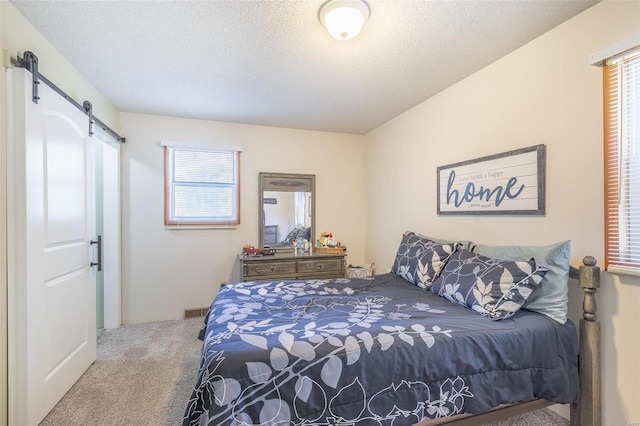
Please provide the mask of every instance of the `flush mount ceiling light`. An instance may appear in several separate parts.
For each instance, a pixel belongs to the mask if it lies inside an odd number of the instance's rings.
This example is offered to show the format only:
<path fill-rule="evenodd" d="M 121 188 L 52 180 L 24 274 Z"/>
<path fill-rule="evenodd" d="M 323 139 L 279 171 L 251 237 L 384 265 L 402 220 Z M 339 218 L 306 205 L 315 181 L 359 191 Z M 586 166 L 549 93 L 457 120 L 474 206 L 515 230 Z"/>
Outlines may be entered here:
<path fill-rule="evenodd" d="M 364 24 L 368 19 L 370 15 L 370 11 L 368 6 L 363 0 L 330 0 L 322 6 L 319 12 L 319 17 L 321 22 L 333 37 L 340 40 L 348 40 L 356 36 L 361 30 Z"/>

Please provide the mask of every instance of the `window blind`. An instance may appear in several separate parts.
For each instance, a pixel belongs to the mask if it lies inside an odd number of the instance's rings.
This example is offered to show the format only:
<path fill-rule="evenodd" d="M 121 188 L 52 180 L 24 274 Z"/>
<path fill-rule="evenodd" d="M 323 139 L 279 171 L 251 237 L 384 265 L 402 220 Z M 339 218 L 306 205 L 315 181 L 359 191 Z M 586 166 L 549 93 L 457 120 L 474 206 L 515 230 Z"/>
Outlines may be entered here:
<path fill-rule="evenodd" d="M 609 271 L 640 275 L 640 47 L 607 60 L 604 70 L 604 76 L 605 184 L 605 268 Z"/>
<path fill-rule="evenodd" d="M 214 226 L 235 225 L 239 224 L 239 152 L 227 150 L 216 151 L 212 150 L 184 149 L 165 146 L 165 225 L 174 225 L 200 226 L 205 225 Z"/>

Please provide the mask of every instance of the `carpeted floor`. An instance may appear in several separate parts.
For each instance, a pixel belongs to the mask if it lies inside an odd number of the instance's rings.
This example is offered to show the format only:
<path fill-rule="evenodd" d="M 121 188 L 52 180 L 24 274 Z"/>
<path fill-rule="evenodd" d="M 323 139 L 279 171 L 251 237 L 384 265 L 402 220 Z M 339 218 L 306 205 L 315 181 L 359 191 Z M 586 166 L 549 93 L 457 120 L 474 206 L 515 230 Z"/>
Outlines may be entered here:
<path fill-rule="evenodd" d="M 42 422 L 40 426 L 175 426 L 179 425 L 196 377 L 202 343 L 196 338 L 203 319 L 168 321 L 124 326 L 118 329 L 104 331 L 98 340 L 97 360 L 54 408 Z M 567 426 L 568 421 L 551 411 L 543 409 L 504 421 L 490 424 L 493 426 L 510 426 L 514 425 L 531 426 Z"/>
<path fill-rule="evenodd" d="M 144 426 L 179 425 L 196 377 L 202 342 L 196 338 L 203 319 L 168 321 L 124 326 L 118 329 L 105 330 L 98 340 L 97 360 L 54 408 L 42 422 L 41 426 L 130 426 Z"/>

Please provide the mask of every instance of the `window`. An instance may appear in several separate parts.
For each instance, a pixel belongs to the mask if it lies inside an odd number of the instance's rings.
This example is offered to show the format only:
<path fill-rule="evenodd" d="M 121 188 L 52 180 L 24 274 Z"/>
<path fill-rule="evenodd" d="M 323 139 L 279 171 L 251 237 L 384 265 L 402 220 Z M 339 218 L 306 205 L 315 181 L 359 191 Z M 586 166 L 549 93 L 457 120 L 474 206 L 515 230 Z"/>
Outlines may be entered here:
<path fill-rule="evenodd" d="M 240 150 L 214 149 L 187 148 L 172 146 L 165 146 L 165 225 L 172 226 L 223 226 L 236 225 L 240 223 L 239 197 L 240 188 L 239 176 Z"/>
<path fill-rule="evenodd" d="M 604 74 L 605 177 L 605 266 L 607 271 L 640 275 L 640 47 L 606 61 Z"/>

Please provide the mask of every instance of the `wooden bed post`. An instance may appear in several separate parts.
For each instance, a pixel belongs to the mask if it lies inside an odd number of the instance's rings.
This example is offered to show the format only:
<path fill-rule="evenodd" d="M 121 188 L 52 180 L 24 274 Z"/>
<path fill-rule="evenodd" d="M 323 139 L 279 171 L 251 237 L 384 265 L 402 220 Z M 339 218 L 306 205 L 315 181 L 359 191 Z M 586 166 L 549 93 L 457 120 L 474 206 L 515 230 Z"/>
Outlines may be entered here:
<path fill-rule="evenodd" d="M 583 260 L 583 265 L 579 266 L 578 280 L 584 292 L 583 307 L 583 317 L 580 321 L 579 363 L 580 379 L 580 392 L 578 404 L 571 404 L 571 426 L 601 426 L 601 398 L 600 351 L 600 324 L 597 320 L 597 306 L 595 294 L 600 285 L 600 269 L 596 264 L 596 258 L 587 255 Z M 576 278 L 572 273 L 572 277 Z"/>

